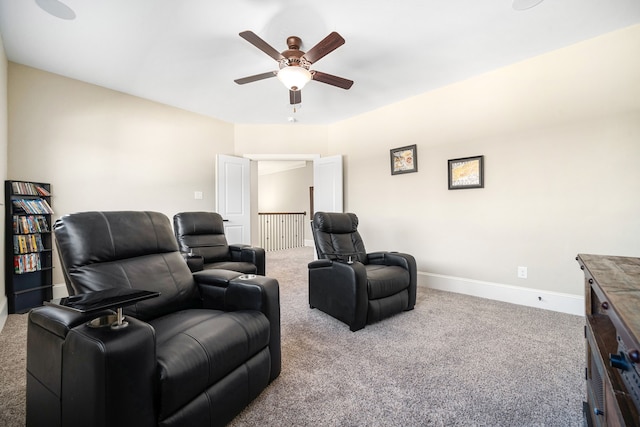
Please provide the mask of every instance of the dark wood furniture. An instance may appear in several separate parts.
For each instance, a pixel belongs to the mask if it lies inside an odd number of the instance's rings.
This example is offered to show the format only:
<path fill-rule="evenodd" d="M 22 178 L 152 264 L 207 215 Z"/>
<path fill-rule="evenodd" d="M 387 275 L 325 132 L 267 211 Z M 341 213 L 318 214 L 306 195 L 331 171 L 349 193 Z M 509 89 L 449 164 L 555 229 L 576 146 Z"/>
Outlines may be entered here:
<path fill-rule="evenodd" d="M 584 272 L 585 280 L 586 323 L 585 330 L 586 345 L 587 417 L 591 426 L 640 426 L 639 408 L 640 403 L 640 258 L 579 254 L 576 259 Z"/>
<path fill-rule="evenodd" d="M 52 298 L 52 254 L 51 209 L 51 186 L 47 183 L 41 183 L 7 180 L 5 184 L 5 284 L 9 313 L 24 313 Z"/>

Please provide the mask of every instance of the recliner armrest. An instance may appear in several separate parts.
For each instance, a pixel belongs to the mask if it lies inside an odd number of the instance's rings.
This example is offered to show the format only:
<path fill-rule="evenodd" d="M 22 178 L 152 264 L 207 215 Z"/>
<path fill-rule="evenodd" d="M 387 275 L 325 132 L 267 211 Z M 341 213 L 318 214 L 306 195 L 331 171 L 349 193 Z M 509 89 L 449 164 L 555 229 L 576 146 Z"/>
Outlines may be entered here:
<path fill-rule="evenodd" d="M 233 261 L 240 261 L 240 255 L 243 249 L 246 248 L 250 248 L 251 246 L 252 245 L 244 244 L 229 244 L 229 251 L 231 255 Z"/>
<path fill-rule="evenodd" d="M 63 357 L 61 349 L 69 333 L 72 329 L 85 323 L 100 315 L 114 314 L 109 310 L 89 314 L 76 312 L 57 307 L 46 306 L 33 309 L 28 315 L 27 352 L 27 408 L 27 424 L 32 426 L 47 425 L 51 420 L 59 417 L 62 382 L 62 361 Z M 49 400 L 57 403 L 44 408 L 41 407 L 42 396 L 49 396 Z"/>
<path fill-rule="evenodd" d="M 109 327 L 93 328 L 82 325 L 71 330 L 63 347 L 63 352 L 62 419 L 70 425 L 89 425 L 103 427 L 122 425 L 151 426 L 155 418 L 155 397 L 156 355 L 155 332 L 151 325 L 133 318 L 127 317 L 128 326 L 122 329 L 113 330 Z"/>
<path fill-rule="evenodd" d="M 265 268 L 266 262 L 265 251 L 263 248 L 244 244 L 232 244 L 228 246 L 232 262 L 233 261 L 247 262 L 255 265 L 257 270 L 256 274 L 263 276 L 265 275 Z"/>
<path fill-rule="evenodd" d="M 214 269 L 209 269 L 192 275 L 200 287 L 204 307 L 227 311 L 244 310 L 256 310 L 262 312 L 270 322 L 270 340 L 271 366 L 270 381 L 276 378 L 281 370 L 281 346 L 279 284 L 276 279 L 263 276 L 251 276 L 228 270 Z"/>
<path fill-rule="evenodd" d="M 44 306 L 33 309 L 29 314 L 29 322 L 42 328 L 48 332 L 54 334 L 59 337 L 64 339 L 70 330 L 77 326 L 81 325 L 103 315 L 115 314 L 112 310 L 103 310 L 98 312 L 86 313 L 82 313 L 56 307 L 52 306 Z"/>
<path fill-rule="evenodd" d="M 309 303 L 311 307 L 319 307 L 324 310 L 332 306 L 331 314 L 349 324 L 352 331 L 362 329 L 366 323 L 368 302 L 366 267 L 360 262 L 356 261 L 351 264 L 324 259 L 312 261 L 308 265 L 309 287 Z"/>
<path fill-rule="evenodd" d="M 400 266 L 410 271 L 413 266 L 415 269 L 415 258 L 411 255 L 398 252 L 394 252 L 380 251 L 367 254 L 368 258 L 370 264 L 393 265 Z"/>
<path fill-rule="evenodd" d="M 182 252 L 181 254 L 188 266 L 191 272 L 196 272 L 204 270 L 204 257 L 199 255 L 191 254 Z"/>
<path fill-rule="evenodd" d="M 359 258 L 362 256 L 366 257 L 366 254 L 363 252 L 322 252 L 323 259 L 329 259 L 334 261 L 346 263 L 350 264 L 357 261 L 363 262 L 363 258 Z"/>
<path fill-rule="evenodd" d="M 233 271 L 220 269 L 209 269 L 192 274 L 200 288 L 204 307 L 226 311 L 241 310 L 257 310 L 262 312 L 271 320 L 272 314 L 279 323 L 279 285 L 276 279 L 255 275 L 254 277 Z M 277 314 L 272 310 L 277 309 Z"/>
<path fill-rule="evenodd" d="M 355 263 L 360 262 L 356 259 L 351 258 L 344 259 L 341 258 L 337 259 L 323 259 L 315 260 L 309 263 L 308 266 L 309 269 L 326 267 L 330 266 L 334 263 L 337 263 L 351 265 Z"/>
<path fill-rule="evenodd" d="M 313 261 L 308 264 L 309 276 L 310 281 L 312 277 L 325 277 L 323 270 L 327 271 L 331 271 L 330 275 L 326 276 L 324 282 L 330 281 L 337 283 L 344 287 L 355 286 L 354 290 L 360 286 L 358 292 L 364 291 L 366 296 L 366 270 L 364 266 L 361 262 L 357 261 L 350 263 L 334 260 L 322 259 Z M 364 283 L 364 287 L 356 284 L 359 282 Z"/>
<path fill-rule="evenodd" d="M 219 269 L 208 269 L 193 273 L 193 277 L 199 287 L 204 308 L 221 310 L 225 310 L 225 305 L 226 291 L 230 281 L 242 274 L 234 271 Z"/>
<path fill-rule="evenodd" d="M 410 276 L 408 309 L 412 309 L 415 305 L 417 294 L 417 265 L 414 257 L 409 254 L 397 252 L 387 252 L 384 251 L 380 252 L 376 252 L 368 254 L 370 264 L 379 264 L 391 266 L 399 266 L 407 270 Z"/>
<path fill-rule="evenodd" d="M 109 327 L 91 328 L 87 322 L 102 315 L 113 314 L 110 310 L 88 313 L 77 313 L 59 308 L 46 306 L 30 311 L 29 318 L 27 349 L 27 381 L 31 384 L 27 389 L 27 424 L 31 426 L 45 426 L 62 419 L 65 425 L 89 425 L 103 427 L 114 425 L 133 425 L 148 426 L 155 419 L 153 386 L 156 368 L 155 349 L 155 332 L 151 326 L 134 318 L 127 317 L 128 326 L 114 331 Z M 43 400 L 49 404 L 42 406 Z"/>
<path fill-rule="evenodd" d="M 308 268 L 311 269 L 326 267 L 332 266 L 333 262 L 334 261 L 327 259 L 321 259 L 312 261 L 308 264 Z"/>
<path fill-rule="evenodd" d="M 244 275 L 230 281 L 227 291 L 225 304 L 227 308 L 232 310 L 249 309 L 259 310 L 268 318 L 270 325 L 270 338 L 271 368 L 269 381 L 273 381 L 281 373 L 281 332 L 280 313 L 279 284 L 276 279 L 262 276 L 258 276 L 248 279 L 243 279 Z"/>

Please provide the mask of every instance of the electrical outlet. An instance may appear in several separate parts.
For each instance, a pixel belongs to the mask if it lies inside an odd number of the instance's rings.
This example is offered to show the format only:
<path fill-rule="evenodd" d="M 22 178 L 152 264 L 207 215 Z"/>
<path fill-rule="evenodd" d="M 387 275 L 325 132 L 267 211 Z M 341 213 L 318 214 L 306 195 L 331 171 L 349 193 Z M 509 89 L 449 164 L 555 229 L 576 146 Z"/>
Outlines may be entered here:
<path fill-rule="evenodd" d="M 519 278 L 526 279 L 527 277 L 527 267 L 523 266 L 519 266 L 517 270 L 517 277 Z"/>
<path fill-rule="evenodd" d="M 203 192 L 201 191 L 195 191 L 194 193 L 194 197 L 196 200 L 200 200 L 203 199 Z"/>

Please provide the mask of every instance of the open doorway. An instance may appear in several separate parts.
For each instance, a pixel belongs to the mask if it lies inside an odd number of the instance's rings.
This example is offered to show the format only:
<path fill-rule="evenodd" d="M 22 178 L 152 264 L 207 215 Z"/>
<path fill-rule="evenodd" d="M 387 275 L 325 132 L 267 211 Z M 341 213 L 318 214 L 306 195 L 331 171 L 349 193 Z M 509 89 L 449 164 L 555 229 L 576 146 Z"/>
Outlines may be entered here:
<path fill-rule="evenodd" d="M 260 245 L 268 249 L 284 249 L 289 247 L 306 246 L 312 246 L 313 242 L 309 223 L 311 216 L 312 194 L 308 189 L 313 187 L 313 162 L 305 160 L 258 160 L 257 165 L 258 175 L 257 184 L 259 225 L 260 229 Z M 278 234 L 278 243 L 274 242 L 274 233 Z M 264 240 L 272 239 L 268 242 Z"/>
<path fill-rule="evenodd" d="M 298 169 L 304 167 L 308 175 L 310 170 L 314 172 L 312 180 L 289 177 L 279 182 L 272 194 L 277 194 L 287 201 L 292 199 L 291 183 L 298 183 L 303 182 L 304 194 L 313 194 L 313 210 L 336 212 L 343 212 L 343 161 L 341 155 L 322 157 L 316 153 L 306 155 L 245 155 L 241 158 L 237 157 L 219 155 L 216 166 L 218 179 L 216 195 L 216 209 L 225 201 L 225 195 L 242 195 L 242 201 L 247 194 L 247 202 L 236 204 L 244 208 L 235 210 L 249 225 L 250 242 L 255 245 L 259 240 L 258 226 L 259 216 L 258 208 L 259 202 L 258 196 L 266 190 L 259 188 L 258 162 L 265 161 L 303 161 Z M 248 177 L 240 179 L 219 179 L 223 171 L 235 170 L 226 166 L 225 159 L 229 161 L 236 161 L 246 165 L 251 172 Z M 310 203 L 306 196 L 295 196 L 299 200 L 303 200 L 304 206 L 299 212 L 306 212 L 306 207 Z M 307 239 L 313 247 L 310 228 L 305 227 Z M 282 210 L 281 208 L 271 206 L 266 209 Z M 313 187 L 313 193 L 309 192 L 309 187 Z"/>

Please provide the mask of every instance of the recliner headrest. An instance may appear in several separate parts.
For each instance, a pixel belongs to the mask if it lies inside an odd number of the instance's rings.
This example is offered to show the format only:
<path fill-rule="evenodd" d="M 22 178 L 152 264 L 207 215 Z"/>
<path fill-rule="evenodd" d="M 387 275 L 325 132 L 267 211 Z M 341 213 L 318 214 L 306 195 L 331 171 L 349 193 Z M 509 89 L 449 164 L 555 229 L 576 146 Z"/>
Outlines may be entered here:
<path fill-rule="evenodd" d="M 175 231 L 178 236 L 193 235 L 218 234 L 224 235 L 224 225 L 223 220 L 220 214 L 213 212 L 184 212 L 174 215 L 174 225 Z"/>
<path fill-rule="evenodd" d="M 315 212 L 313 220 L 314 228 L 320 231 L 328 233 L 334 233 L 338 234 L 343 233 L 352 233 L 357 231 L 358 219 L 356 215 L 352 213 L 343 213 Z"/>
<path fill-rule="evenodd" d="M 57 244 L 63 247 L 64 260 L 67 270 L 89 264 L 114 261 L 146 255 L 178 251 L 178 246 L 173 235 L 169 220 L 164 214 L 156 212 L 113 211 L 109 212 L 84 212 L 65 215 L 56 221 L 53 228 L 56 235 Z"/>

